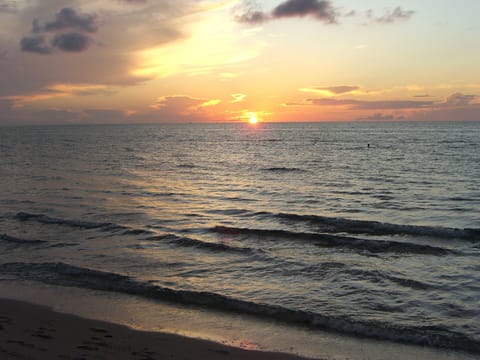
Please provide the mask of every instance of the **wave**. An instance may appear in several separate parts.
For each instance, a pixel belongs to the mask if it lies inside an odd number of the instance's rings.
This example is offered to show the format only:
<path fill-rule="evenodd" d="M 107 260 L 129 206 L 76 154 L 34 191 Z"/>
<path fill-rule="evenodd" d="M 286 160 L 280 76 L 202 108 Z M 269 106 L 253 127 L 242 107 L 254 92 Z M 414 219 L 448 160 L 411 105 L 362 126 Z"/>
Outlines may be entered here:
<path fill-rule="evenodd" d="M 253 253 L 254 249 L 246 247 L 238 247 L 230 245 L 223 243 L 217 243 L 207 242 L 187 237 L 180 237 L 173 234 L 163 234 L 165 235 L 154 236 L 146 238 L 145 240 L 156 241 L 166 241 L 171 244 L 179 246 L 189 247 L 193 247 L 203 249 L 214 251 L 223 251 L 241 253 Z"/>
<path fill-rule="evenodd" d="M 101 223 L 93 222 L 53 218 L 43 214 L 33 214 L 24 212 L 20 212 L 15 215 L 15 218 L 21 221 L 35 221 L 44 224 L 62 225 L 79 228 L 88 229 L 98 229 L 102 228 L 104 230 L 118 230 L 126 228 L 109 222 Z"/>
<path fill-rule="evenodd" d="M 183 304 L 194 305 L 246 314 L 325 329 L 353 335 L 383 339 L 409 343 L 462 350 L 476 353 L 480 353 L 480 341 L 467 335 L 451 331 L 440 326 L 402 326 L 394 324 L 388 324 L 377 321 L 356 320 L 343 316 L 330 316 L 303 310 L 292 309 L 277 305 L 257 302 L 229 297 L 221 294 L 204 291 L 179 290 L 139 281 L 131 277 L 119 274 L 80 267 L 64 263 L 5 263 L 0 265 L 0 272 L 20 277 L 27 280 L 31 280 L 61 286 L 70 286 L 135 295 L 153 299 L 170 301 Z"/>
<path fill-rule="evenodd" d="M 126 235 L 144 235 L 153 234 L 153 231 L 148 230 L 144 229 L 127 229 L 121 234 Z"/>
<path fill-rule="evenodd" d="M 264 168 L 260 170 L 271 172 L 306 172 L 306 170 L 298 168 L 280 167 L 271 167 L 267 168 Z"/>
<path fill-rule="evenodd" d="M 65 243 L 61 242 L 57 243 L 51 243 L 45 240 L 36 240 L 26 239 L 15 237 L 5 234 L 0 234 L 0 242 L 3 242 L 12 245 L 16 247 L 25 246 L 38 246 L 42 248 L 58 248 L 63 247 L 78 246 L 78 243 Z"/>
<path fill-rule="evenodd" d="M 467 228 L 463 229 L 442 227 L 423 226 L 413 225 L 403 225 L 364 220 L 355 220 L 340 218 L 328 217 L 313 215 L 302 215 L 287 213 L 270 214 L 270 213 L 261 212 L 257 215 L 264 215 L 269 214 L 275 217 L 288 220 L 308 222 L 317 226 L 324 232 L 344 232 L 354 234 L 383 235 L 400 235 L 423 236 L 451 239 L 460 239 L 474 241 L 480 241 L 480 229 Z"/>
<path fill-rule="evenodd" d="M 243 234 L 252 235 L 260 237 L 272 237 L 298 240 L 311 241 L 314 245 L 324 247 L 337 247 L 368 251 L 372 253 L 408 253 L 428 255 L 435 255 L 439 256 L 457 253 L 455 251 L 443 248 L 426 245 L 386 240 L 370 240 L 344 236 L 325 234 L 313 233 L 295 232 L 283 230 L 270 230 L 216 226 L 210 230 L 219 233 L 232 235 L 239 234 Z"/>
<path fill-rule="evenodd" d="M 1 241 L 12 244 L 21 245 L 40 245 L 48 243 L 48 241 L 40 240 L 31 240 L 19 238 L 7 235 L 8 234 L 1 234 L 0 237 L 0 241 Z"/>

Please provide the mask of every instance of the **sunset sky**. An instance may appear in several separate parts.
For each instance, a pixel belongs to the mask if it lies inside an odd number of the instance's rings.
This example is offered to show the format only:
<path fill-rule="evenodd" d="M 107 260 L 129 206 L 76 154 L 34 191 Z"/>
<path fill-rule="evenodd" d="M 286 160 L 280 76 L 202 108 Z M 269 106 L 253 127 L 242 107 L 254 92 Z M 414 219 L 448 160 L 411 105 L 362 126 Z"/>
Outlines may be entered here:
<path fill-rule="evenodd" d="M 248 121 L 253 116 L 264 122 L 276 121 L 401 120 L 480 120 L 480 1 L 476 0 L 364 0 L 267 0 L 263 1 L 143 0 L 0 0 L 0 124 L 124 123 Z"/>

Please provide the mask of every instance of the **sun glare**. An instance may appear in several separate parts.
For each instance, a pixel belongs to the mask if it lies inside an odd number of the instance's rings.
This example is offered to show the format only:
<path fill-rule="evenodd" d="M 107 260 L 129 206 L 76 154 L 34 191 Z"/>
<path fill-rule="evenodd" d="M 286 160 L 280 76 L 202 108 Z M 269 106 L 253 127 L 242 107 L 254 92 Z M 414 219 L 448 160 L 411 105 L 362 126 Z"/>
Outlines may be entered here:
<path fill-rule="evenodd" d="M 249 119 L 249 123 L 252 124 L 256 124 L 258 123 L 258 119 L 257 119 L 256 115 L 252 115 Z"/>

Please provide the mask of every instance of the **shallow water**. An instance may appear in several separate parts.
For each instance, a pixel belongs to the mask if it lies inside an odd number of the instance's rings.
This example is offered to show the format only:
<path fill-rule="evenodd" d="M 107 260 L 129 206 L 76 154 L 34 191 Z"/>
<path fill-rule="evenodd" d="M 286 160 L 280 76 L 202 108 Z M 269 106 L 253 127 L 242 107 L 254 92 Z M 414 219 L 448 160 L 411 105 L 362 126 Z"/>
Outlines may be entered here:
<path fill-rule="evenodd" d="M 254 126 L 236 124 L 28 127 L 0 128 L 0 206 L 0 279 L 108 291 L 119 296 L 130 295 L 277 320 L 311 329 L 327 329 L 337 333 L 480 353 L 480 267 L 477 260 L 480 253 L 480 125 L 476 123 L 356 123 L 320 124 L 261 124 Z"/>

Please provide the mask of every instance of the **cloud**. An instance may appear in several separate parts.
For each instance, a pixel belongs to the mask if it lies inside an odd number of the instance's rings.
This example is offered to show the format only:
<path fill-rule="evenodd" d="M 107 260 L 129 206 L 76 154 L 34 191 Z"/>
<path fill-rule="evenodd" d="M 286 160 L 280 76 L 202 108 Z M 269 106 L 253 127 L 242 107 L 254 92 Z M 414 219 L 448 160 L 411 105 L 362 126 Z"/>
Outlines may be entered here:
<path fill-rule="evenodd" d="M 69 95 L 83 96 L 98 95 L 111 95 L 117 93 L 114 89 L 107 87 L 109 86 L 98 84 L 66 84 L 60 83 L 49 86 L 47 90 L 52 91 L 58 93 L 63 93 Z"/>
<path fill-rule="evenodd" d="M 263 12 L 255 3 L 250 1 L 245 3 L 243 11 L 235 17 L 236 22 L 251 24 L 259 24 L 271 20 L 296 17 L 305 17 L 309 16 L 328 24 L 333 24 L 337 23 L 336 15 L 337 15 L 330 1 L 324 0 L 287 0 L 277 6 L 269 13 Z"/>
<path fill-rule="evenodd" d="M 267 15 L 261 11 L 255 11 L 250 9 L 239 15 L 235 17 L 236 21 L 241 23 L 256 24 L 260 24 L 270 19 L 268 15 Z"/>
<path fill-rule="evenodd" d="M 21 50 L 25 52 L 29 52 L 42 55 L 46 55 L 51 54 L 52 48 L 47 44 L 44 35 L 35 35 L 33 36 L 26 36 L 22 38 L 20 42 L 20 46 Z"/>
<path fill-rule="evenodd" d="M 221 103 L 222 101 L 219 99 L 211 99 L 213 100 L 209 100 L 201 104 L 200 107 L 204 108 L 205 107 L 215 106 Z"/>
<path fill-rule="evenodd" d="M 46 22 L 43 27 L 38 27 L 38 21 L 34 21 L 33 31 L 36 32 L 43 30 L 49 32 L 55 32 L 67 30 L 74 30 L 86 32 L 93 33 L 97 32 L 98 28 L 96 21 L 96 16 L 88 14 L 81 14 L 77 13 L 75 9 L 71 8 L 63 8 L 56 15 L 54 20 L 50 22 Z"/>
<path fill-rule="evenodd" d="M 52 38 L 50 46 L 46 41 L 45 36 L 41 35 L 27 36 L 21 39 L 20 44 L 21 50 L 25 52 L 29 52 L 42 55 L 48 55 L 53 53 L 54 49 L 58 49 L 67 52 L 81 52 L 87 50 L 90 45 L 94 42 L 92 38 L 84 34 L 76 32 L 70 32 L 68 33 L 63 33 L 57 34 Z"/>
<path fill-rule="evenodd" d="M 396 116 L 394 115 L 385 115 L 381 113 L 375 113 L 375 114 L 361 118 L 359 118 L 359 120 L 374 121 L 382 121 L 401 120 L 405 118 L 403 115 Z"/>
<path fill-rule="evenodd" d="M 345 106 L 351 109 L 362 110 L 367 110 L 412 109 L 426 108 L 435 104 L 433 101 L 423 101 L 401 100 L 381 100 L 371 101 L 348 99 L 316 98 L 318 99 L 306 99 L 309 103 L 320 106 Z"/>
<path fill-rule="evenodd" d="M 325 90 L 326 90 L 335 94 L 342 94 L 352 92 L 359 89 L 361 87 L 357 86 L 332 86 L 330 87 L 326 87 L 322 89 Z"/>
<path fill-rule="evenodd" d="M 244 101 L 247 96 L 248 95 L 240 93 L 236 93 L 231 95 L 233 99 L 230 103 L 236 103 Z"/>
<path fill-rule="evenodd" d="M 260 24 L 267 21 L 271 19 L 270 15 L 262 11 L 260 7 L 256 2 L 252 1 L 244 1 L 244 2 L 240 10 L 239 8 L 239 13 L 235 17 L 235 21 L 241 23 L 245 23 L 254 25 L 256 24 Z"/>
<path fill-rule="evenodd" d="M 56 48 L 61 51 L 77 53 L 87 50 L 94 40 L 89 34 L 97 32 L 96 16 L 88 14 L 81 14 L 72 8 L 62 8 L 55 16 L 54 20 L 41 25 L 38 19 L 34 19 L 32 23 L 31 35 L 23 37 L 20 42 L 21 51 L 44 55 L 52 54 Z M 55 34 L 50 38 L 50 46 L 47 42 L 47 34 L 52 32 Z"/>
<path fill-rule="evenodd" d="M 308 0 L 287 0 L 273 9 L 272 14 L 273 18 L 296 17 L 300 17 L 311 16 L 326 23 L 336 23 L 336 16 L 335 11 L 330 1 Z"/>
<path fill-rule="evenodd" d="M 398 6 L 392 11 L 386 11 L 385 15 L 382 16 L 376 19 L 375 21 L 379 23 L 386 24 L 390 24 L 399 21 L 406 21 L 410 19 L 415 13 L 415 11 L 411 10 L 404 10 L 399 6 Z"/>
<path fill-rule="evenodd" d="M 0 1 L 0 13 L 8 13 L 12 14 L 16 12 L 17 11 L 16 2 L 12 0 L 2 0 L 4 1 Z"/>
<path fill-rule="evenodd" d="M 427 98 L 432 97 L 431 95 L 427 94 L 419 94 L 417 95 L 413 95 L 414 98 Z"/>
<path fill-rule="evenodd" d="M 480 105 L 480 96 L 476 95 L 459 93 L 454 93 L 440 101 L 426 100 L 422 101 L 416 100 L 366 100 L 346 99 L 324 98 L 314 98 L 306 99 L 305 102 L 298 103 L 289 103 L 286 105 L 295 106 L 312 104 L 319 106 L 336 107 L 334 106 L 345 107 L 355 110 L 409 110 L 435 108 L 454 108 L 474 106 Z M 425 97 L 424 95 L 420 95 L 421 97 Z"/>
<path fill-rule="evenodd" d="M 122 2 L 137 4 L 143 4 L 147 3 L 147 0 L 120 0 L 118 1 Z"/>
<path fill-rule="evenodd" d="M 356 17 L 361 13 L 354 9 L 347 11 L 337 11 L 330 0 L 286 0 L 274 8 L 271 12 L 264 12 L 254 1 L 245 1 L 241 12 L 234 17 L 237 22 L 251 24 L 260 24 L 268 21 L 285 18 L 300 17 L 310 17 L 328 24 L 337 24 L 339 17 L 347 18 Z M 391 10 L 387 9 L 383 16 L 375 17 L 373 9 L 368 9 L 365 13 L 366 18 L 374 22 L 384 24 L 389 24 L 401 21 L 408 21 L 416 12 L 412 10 L 404 10 L 400 5 Z"/>
<path fill-rule="evenodd" d="M 87 35 L 77 32 L 70 32 L 66 33 L 56 34 L 52 40 L 52 47 L 59 49 L 66 52 L 81 52 L 87 50 L 90 45 L 94 42 L 92 38 Z"/>
<path fill-rule="evenodd" d="M 342 86 L 338 86 L 318 87 L 314 87 L 304 88 L 300 89 L 300 91 L 316 93 L 325 93 L 331 95 L 339 95 L 354 92 L 361 89 L 360 88 L 359 86 L 350 86 L 344 85 Z"/>
<path fill-rule="evenodd" d="M 21 94 L 5 96 L 0 96 L 0 101 L 9 101 L 11 108 L 22 108 L 27 104 L 50 99 L 69 96 L 80 96 L 103 95 L 111 95 L 115 93 L 115 89 L 110 88 L 104 85 L 92 84 L 67 84 L 59 83 L 47 87 L 39 91 L 26 94 Z"/>
<path fill-rule="evenodd" d="M 201 104 L 206 102 L 206 100 L 199 99 L 190 97 L 185 95 L 173 95 L 169 96 L 164 96 L 157 99 L 156 103 L 150 107 L 157 109 L 166 108 L 171 110 L 180 111 L 187 111 L 192 108 L 199 107 Z"/>
<path fill-rule="evenodd" d="M 444 106 L 451 106 L 456 107 L 469 105 L 474 103 L 480 98 L 476 95 L 468 95 L 460 93 L 454 93 L 446 98 L 446 99 L 443 103 Z"/>
<path fill-rule="evenodd" d="M 158 98 L 155 104 L 151 105 L 151 111 L 147 112 L 141 112 L 135 115 L 135 120 L 141 122 L 205 122 L 212 121 L 216 117 L 215 112 L 210 110 L 210 108 L 220 103 L 220 100 L 216 99 L 211 100 L 191 97 L 186 95 L 170 95 Z"/>
<path fill-rule="evenodd" d="M 304 106 L 313 105 L 325 107 L 321 112 L 328 111 L 332 109 L 336 112 L 342 112 L 346 114 L 354 113 L 358 117 L 357 111 L 364 116 L 357 118 L 359 120 L 382 121 L 397 120 L 448 121 L 462 120 L 463 121 L 478 121 L 480 118 L 480 96 L 471 94 L 465 94 L 457 92 L 450 95 L 443 99 L 427 101 L 405 100 L 369 100 L 343 99 L 325 98 L 307 99 L 302 102 L 293 102 L 284 104 L 288 106 Z"/>

